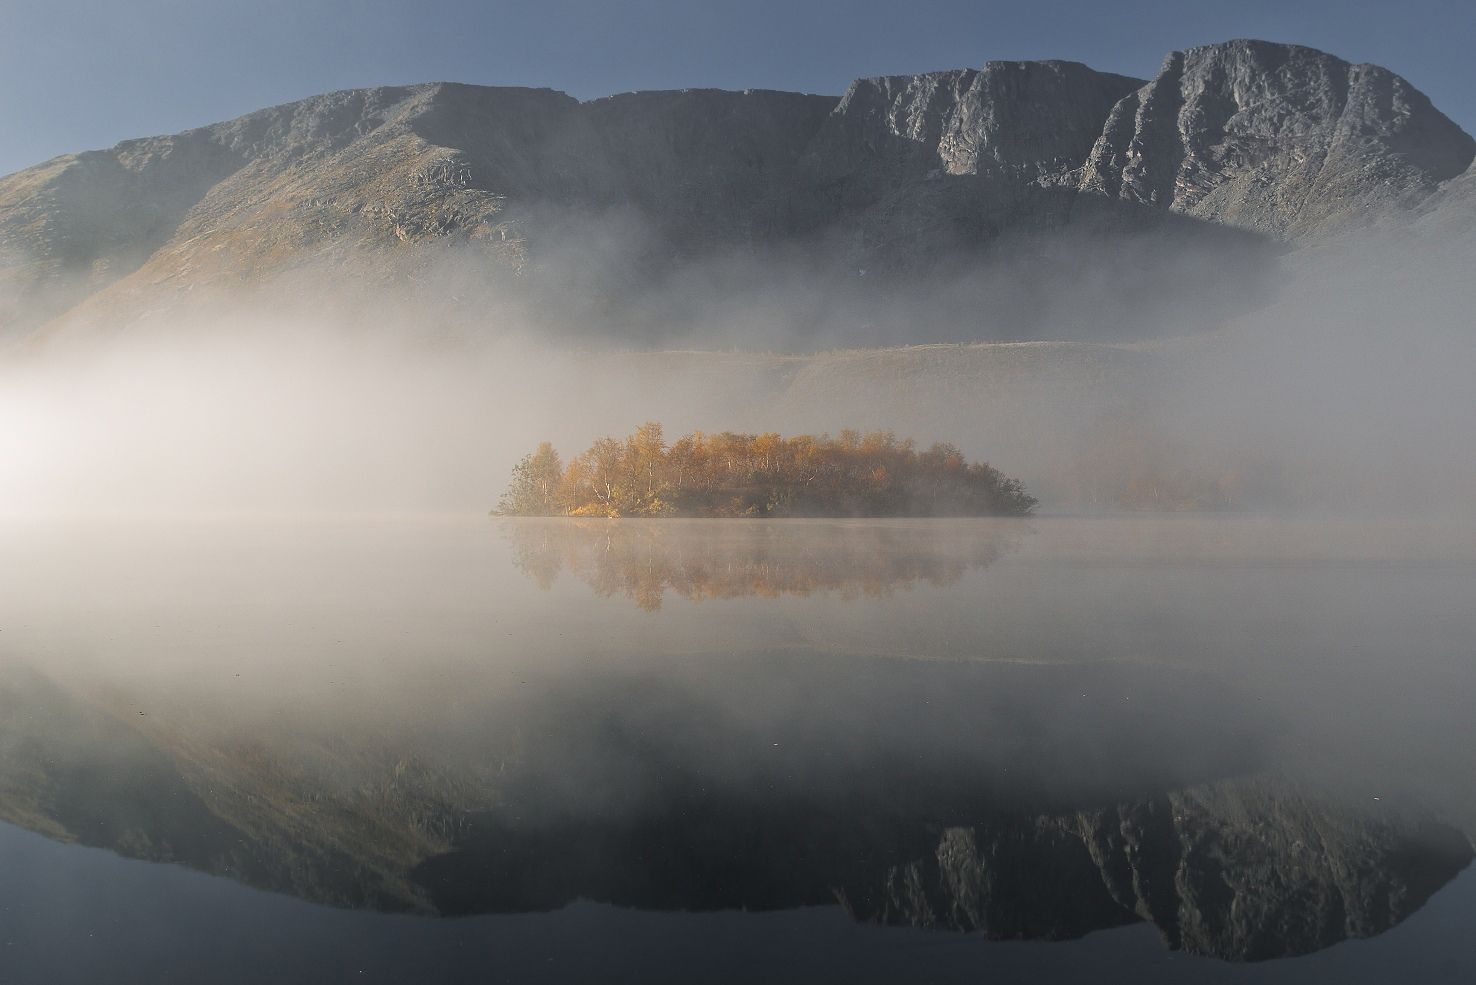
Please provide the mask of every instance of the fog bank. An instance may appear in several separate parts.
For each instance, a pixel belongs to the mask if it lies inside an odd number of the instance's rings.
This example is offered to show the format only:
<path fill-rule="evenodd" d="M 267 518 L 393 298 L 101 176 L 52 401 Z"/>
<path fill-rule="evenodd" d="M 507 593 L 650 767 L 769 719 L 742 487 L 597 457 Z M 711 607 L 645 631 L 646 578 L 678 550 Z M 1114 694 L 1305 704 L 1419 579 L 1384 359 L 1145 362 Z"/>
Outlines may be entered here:
<path fill-rule="evenodd" d="M 644 299 L 653 334 L 674 347 L 652 349 L 594 319 L 554 332 L 528 315 L 529 295 L 512 296 L 449 265 L 432 282 L 376 288 L 297 278 L 281 288 L 195 302 L 120 327 L 53 333 L 0 359 L 0 512 L 11 514 L 348 513 L 483 512 L 494 503 L 515 460 L 544 439 L 569 453 L 655 418 L 674 436 L 694 429 L 830 433 L 848 427 L 891 430 L 920 442 L 947 441 L 1025 481 L 1047 510 L 1210 509 L 1464 510 L 1476 492 L 1476 405 L 1467 391 L 1476 363 L 1470 247 L 1459 231 L 1408 230 L 1303 249 L 1284 261 L 1280 288 L 1239 298 L 1258 309 L 1226 320 L 1182 297 L 1182 285 L 1134 292 L 1146 314 L 1137 341 L 934 345 L 814 352 L 810 327 L 854 316 L 844 304 L 832 309 L 776 266 L 727 270 L 746 290 L 713 289 L 725 313 L 691 307 L 704 288 L 689 277 Z M 899 284 L 857 336 L 902 337 L 908 304 L 937 313 L 939 295 L 927 284 L 928 298 Z M 977 277 L 952 271 L 950 291 L 972 305 L 1006 266 Z M 1073 252 L 1064 249 L 1046 269 L 1072 299 L 1087 295 L 1063 268 Z"/>

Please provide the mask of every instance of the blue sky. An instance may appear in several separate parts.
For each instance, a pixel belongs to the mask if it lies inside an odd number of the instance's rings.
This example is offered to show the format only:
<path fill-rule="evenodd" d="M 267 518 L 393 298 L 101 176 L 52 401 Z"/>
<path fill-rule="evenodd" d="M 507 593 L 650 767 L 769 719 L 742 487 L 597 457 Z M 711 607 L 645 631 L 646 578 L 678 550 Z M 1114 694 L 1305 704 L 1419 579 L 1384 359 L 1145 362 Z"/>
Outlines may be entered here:
<path fill-rule="evenodd" d="M 0 174 L 60 153 L 109 145 L 126 137 L 172 132 L 332 89 L 435 80 L 555 87 L 584 98 L 641 88 L 762 87 L 838 94 L 852 77 L 974 66 L 990 59 L 1062 57 L 1124 74 L 1151 75 L 1169 50 L 1238 36 L 1307 43 L 1355 61 L 1377 62 L 1405 76 L 1469 131 L 1476 126 L 1476 0 L 1176 0 L 1009 0 L 908 0 L 696 2 L 596 0 L 253 0 L 0 0 Z"/>

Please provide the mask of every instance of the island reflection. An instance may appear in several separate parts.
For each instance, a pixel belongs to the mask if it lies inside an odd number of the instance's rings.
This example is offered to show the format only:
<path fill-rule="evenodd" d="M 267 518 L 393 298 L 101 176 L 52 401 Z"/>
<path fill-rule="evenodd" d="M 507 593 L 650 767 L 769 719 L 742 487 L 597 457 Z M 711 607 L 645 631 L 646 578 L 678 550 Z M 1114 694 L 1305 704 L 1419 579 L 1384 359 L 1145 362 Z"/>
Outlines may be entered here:
<path fill-rule="evenodd" d="M 1017 547 L 1030 530 L 1018 520 L 853 522 L 841 521 L 747 521 L 730 524 L 699 520 L 582 520 L 558 518 L 501 520 L 517 568 L 547 591 L 565 569 L 603 597 L 625 596 L 647 612 L 659 611 L 668 592 L 693 602 L 754 596 L 772 598 L 830 593 L 849 599 L 881 597 L 922 584 L 935 587 L 953 584 L 970 570 L 986 567 Z"/>

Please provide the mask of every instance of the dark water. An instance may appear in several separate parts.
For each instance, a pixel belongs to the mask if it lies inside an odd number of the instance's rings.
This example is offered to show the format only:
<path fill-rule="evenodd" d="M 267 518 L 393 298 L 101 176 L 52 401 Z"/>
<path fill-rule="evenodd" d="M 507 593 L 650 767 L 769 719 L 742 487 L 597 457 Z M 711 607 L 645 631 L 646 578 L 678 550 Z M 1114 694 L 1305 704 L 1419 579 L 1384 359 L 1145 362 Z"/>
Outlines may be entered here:
<path fill-rule="evenodd" d="M 1428 521 L 1154 517 L 945 522 L 430 521 L 6 525 L 0 540 L 0 982 L 511 981 L 1089 981 L 1462 982 L 1476 980 L 1476 886 L 1469 865 L 1476 826 L 1476 536 L 1464 525 Z"/>

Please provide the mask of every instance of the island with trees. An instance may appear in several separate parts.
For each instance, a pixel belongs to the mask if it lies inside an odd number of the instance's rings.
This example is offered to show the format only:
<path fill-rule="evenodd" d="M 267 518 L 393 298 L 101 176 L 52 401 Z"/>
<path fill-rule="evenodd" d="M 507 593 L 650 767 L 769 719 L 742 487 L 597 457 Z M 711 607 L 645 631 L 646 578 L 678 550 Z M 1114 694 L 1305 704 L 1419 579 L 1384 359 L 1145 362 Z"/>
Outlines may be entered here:
<path fill-rule="evenodd" d="M 512 478 L 494 513 L 510 516 L 639 517 L 825 517 L 848 516 L 942 517 L 1027 516 L 1038 502 L 1016 481 L 983 462 L 970 463 L 955 446 L 937 443 L 919 452 L 911 439 L 899 440 L 890 432 L 841 431 L 838 436 L 718 433 L 694 432 L 668 444 L 660 423 L 648 422 L 624 439 L 602 438 L 566 464 L 551 444 L 545 442 L 515 466 Z"/>

